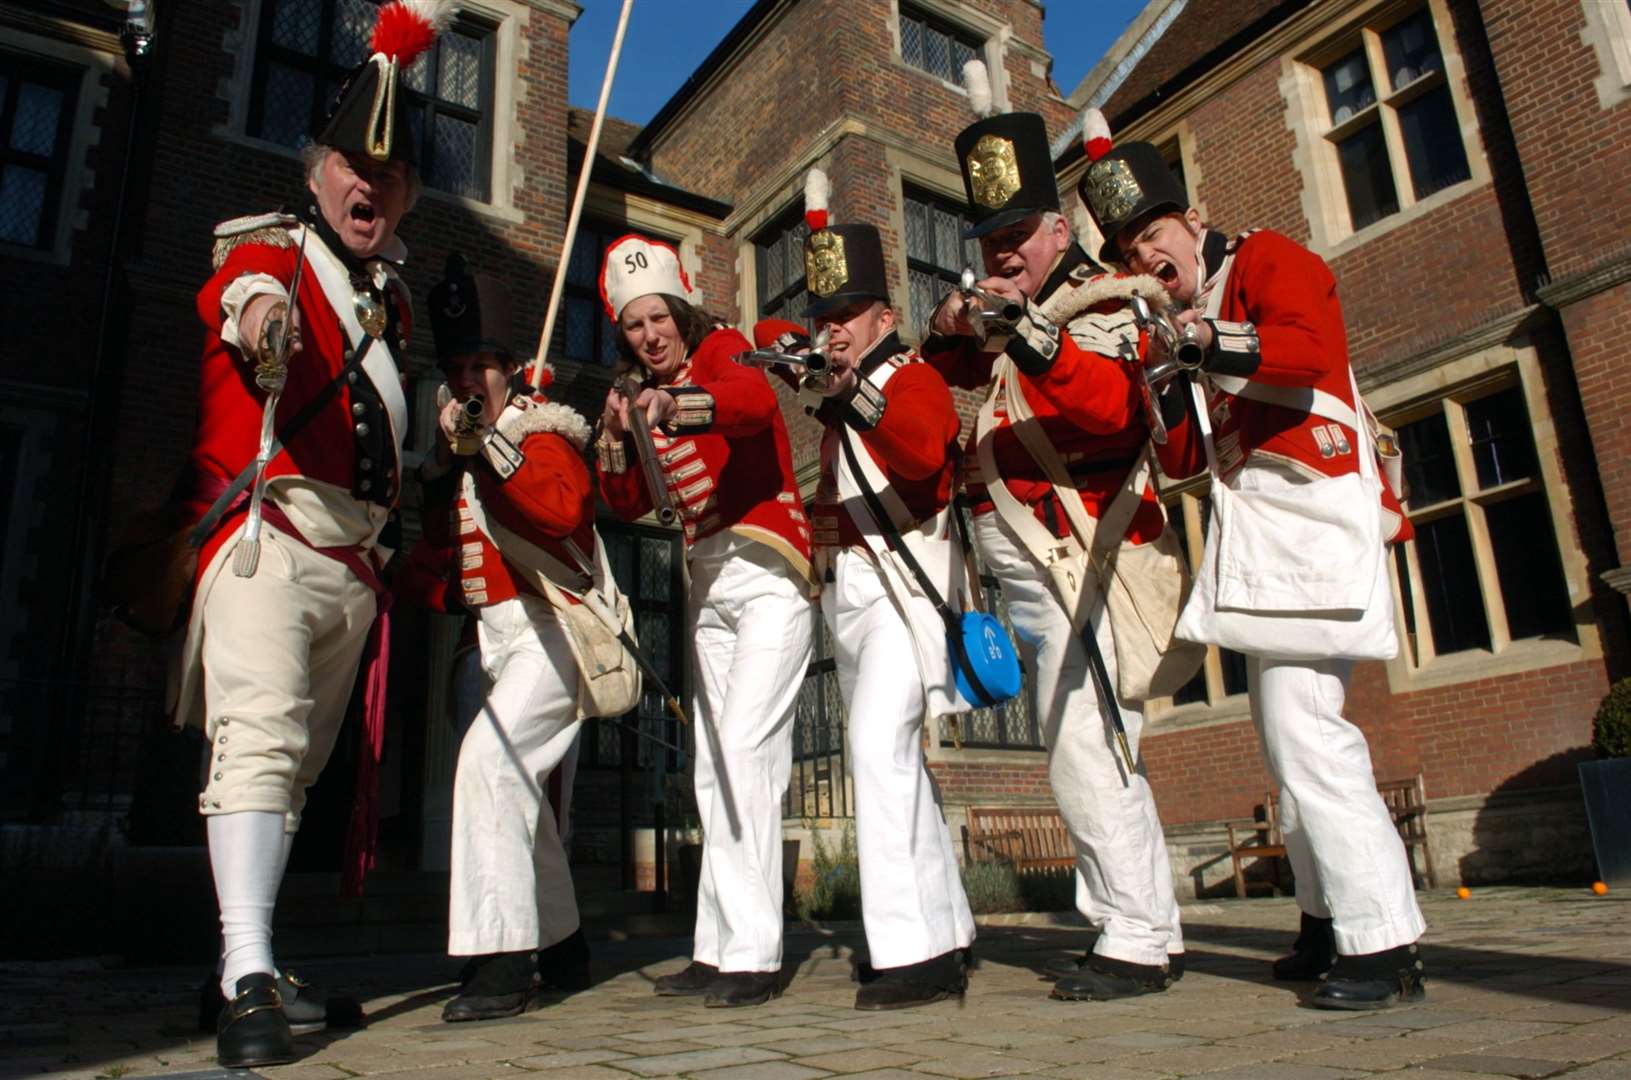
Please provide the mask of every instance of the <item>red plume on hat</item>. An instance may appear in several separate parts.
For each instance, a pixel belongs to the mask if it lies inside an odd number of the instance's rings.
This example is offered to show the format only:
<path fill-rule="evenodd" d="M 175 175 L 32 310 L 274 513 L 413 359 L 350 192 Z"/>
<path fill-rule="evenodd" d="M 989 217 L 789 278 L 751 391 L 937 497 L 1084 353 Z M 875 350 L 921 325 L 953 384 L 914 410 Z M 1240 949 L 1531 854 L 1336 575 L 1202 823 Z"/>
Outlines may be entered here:
<path fill-rule="evenodd" d="M 381 7 L 369 44 L 370 52 L 396 60 L 400 69 L 408 67 L 435 42 L 437 35 L 450 25 L 459 7 L 458 0 L 395 0 Z"/>
<path fill-rule="evenodd" d="M 819 168 L 811 168 L 806 176 L 804 189 L 805 203 L 804 217 L 811 232 L 817 232 L 829 226 L 829 207 L 831 188 L 830 180 L 825 172 Z"/>
<path fill-rule="evenodd" d="M 1098 108 L 1089 107 L 1083 111 L 1081 120 L 1082 138 L 1085 153 L 1090 161 L 1097 161 L 1104 157 L 1112 148 L 1112 138 L 1106 118 Z"/>

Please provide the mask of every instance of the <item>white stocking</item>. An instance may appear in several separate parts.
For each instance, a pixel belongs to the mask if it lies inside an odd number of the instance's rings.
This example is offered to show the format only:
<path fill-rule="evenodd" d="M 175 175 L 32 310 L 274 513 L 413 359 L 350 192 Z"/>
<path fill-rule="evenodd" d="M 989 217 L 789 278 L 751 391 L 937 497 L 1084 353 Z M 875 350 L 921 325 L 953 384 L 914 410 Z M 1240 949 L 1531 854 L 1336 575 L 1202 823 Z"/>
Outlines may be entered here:
<path fill-rule="evenodd" d="M 207 836 L 222 925 L 221 989 L 229 1001 L 235 995 L 237 980 L 250 973 L 274 971 L 271 949 L 272 916 L 286 851 L 285 815 L 276 812 L 246 811 L 207 817 Z"/>

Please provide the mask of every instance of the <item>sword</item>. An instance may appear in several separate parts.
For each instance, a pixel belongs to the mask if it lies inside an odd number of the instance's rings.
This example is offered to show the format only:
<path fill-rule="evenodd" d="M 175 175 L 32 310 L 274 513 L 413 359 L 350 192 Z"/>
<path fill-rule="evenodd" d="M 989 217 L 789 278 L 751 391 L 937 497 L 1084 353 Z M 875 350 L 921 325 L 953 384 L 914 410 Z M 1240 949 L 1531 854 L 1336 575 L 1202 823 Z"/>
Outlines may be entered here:
<path fill-rule="evenodd" d="M 1096 638 L 1095 624 L 1090 614 L 1080 634 L 1087 651 L 1091 671 L 1112 726 L 1115 737 L 1128 770 L 1128 784 L 1135 767 L 1124 723 L 1121 717 L 1114 688 L 1110 681 L 1105 663 Z"/>
<path fill-rule="evenodd" d="M 590 610 L 617 639 L 629 653 L 644 676 L 652 682 L 663 697 L 665 706 L 673 716 L 683 724 L 689 724 L 689 720 L 682 706 L 651 663 L 640 650 L 638 645 L 593 587 L 592 565 L 573 540 L 567 538 L 562 542 L 584 574 L 590 579 L 591 585 L 580 598 Z"/>
<path fill-rule="evenodd" d="M 245 578 L 253 577 L 258 567 L 262 521 L 261 509 L 267 484 L 266 471 L 270 461 L 280 447 L 275 448 L 274 428 L 276 411 L 287 375 L 288 357 L 296 329 L 299 290 L 305 266 L 304 252 L 311 230 L 310 224 L 303 224 L 301 241 L 297 254 L 297 262 L 289 292 L 289 324 L 277 350 L 279 355 L 274 370 L 270 369 L 264 374 L 257 372 L 257 383 L 269 392 L 263 411 L 258 453 L 255 462 L 255 477 L 245 525 L 234 551 L 233 570 L 236 577 Z"/>

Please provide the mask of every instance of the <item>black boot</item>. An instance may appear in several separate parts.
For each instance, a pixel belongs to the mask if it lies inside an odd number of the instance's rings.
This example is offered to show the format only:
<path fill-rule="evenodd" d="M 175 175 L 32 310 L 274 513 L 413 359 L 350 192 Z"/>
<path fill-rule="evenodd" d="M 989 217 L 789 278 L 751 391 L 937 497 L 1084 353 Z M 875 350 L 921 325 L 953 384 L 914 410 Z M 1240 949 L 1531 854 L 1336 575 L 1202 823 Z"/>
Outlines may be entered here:
<path fill-rule="evenodd" d="M 713 980 L 719 975 L 719 969 L 713 965 L 693 961 L 686 968 L 675 974 L 658 977 L 654 982 L 654 992 L 660 996 L 692 996 L 704 994 Z"/>
<path fill-rule="evenodd" d="M 857 977 L 860 984 L 855 1001 L 855 1009 L 869 1011 L 908 1008 L 963 995 L 967 985 L 967 970 L 964 963 L 963 950 L 954 950 L 918 963 L 892 968 L 869 968 L 864 975 L 858 972 Z"/>
<path fill-rule="evenodd" d="M 1315 917 L 1306 913 L 1301 913 L 1300 930 L 1291 954 L 1277 959 L 1272 966 L 1273 978 L 1283 981 L 1312 981 L 1329 972 L 1336 957 L 1336 948 L 1332 919 Z"/>
<path fill-rule="evenodd" d="M 244 976 L 235 983 L 236 994 L 220 1011 L 217 1023 L 218 1062 L 225 1068 L 249 1068 L 289 1063 L 295 1059 L 291 1029 L 281 1007 L 275 979 L 271 973 L 261 972 Z"/>
<path fill-rule="evenodd" d="M 1385 1009 L 1399 1003 L 1416 1002 L 1425 999 L 1424 968 L 1416 943 L 1375 953 L 1352 956 L 1338 955 L 1323 984 L 1313 994 L 1312 1003 L 1317 1008 L 1352 1010 L 1372 1010 Z"/>
<path fill-rule="evenodd" d="M 1086 966 L 1076 974 L 1063 976 L 1056 981 L 1050 996 L 1057 1000 L 1080 1001 L 1086 1000 L 1105 1001 L 1164 991 L 1167 986 L 1167 969 L 1163 966 L 1135 964 L 1093 954 Z"/>
<path fill-rule="evenodd" d="M 535 964 L 530 950 L 480 956 L 468 968 L 470 973 L 457 996 L 448 1002 L 441 1017 L 446 1023 L 490 1019 L 514 1016 L 524 1012 L 532 995 Z"/>
<path fill-rule="evenodd" d="M 781 993 L 780 971 L 760 972 L 731 972 L 719 971 L 710 981 L 704 995 L 704 1006 L 712 1008 L 727 1008 L 764 1004 Z"/>
<path fill-rule="evenodd" d="M 1044 967 L 1044 975 L 1049 978 L 1056 979 L 1062 977 L 1075 975 L 1087 967 L 1092 958 L 1091 952 L 1085 952 L 1081 956 L 1063 957 L 1055 957 L 1046 961 Z"/>
<path fill-rule="evenodd" d="M 542 990 L 564 993 L 573 993 L 588 990 L 591 984 L 589 947 L 580 928 L 564 940 L 538 951 L 538 970 Z"/>

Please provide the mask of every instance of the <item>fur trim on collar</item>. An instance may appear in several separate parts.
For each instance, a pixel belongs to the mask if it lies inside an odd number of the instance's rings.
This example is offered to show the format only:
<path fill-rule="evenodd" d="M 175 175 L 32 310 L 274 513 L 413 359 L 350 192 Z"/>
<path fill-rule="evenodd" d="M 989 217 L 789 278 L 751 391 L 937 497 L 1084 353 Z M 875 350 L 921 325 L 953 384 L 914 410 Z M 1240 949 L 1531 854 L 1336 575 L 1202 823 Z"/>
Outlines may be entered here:
<path fill-rule="evenodd" d="M 518 447 L 529 434 L 554 433 L 564 438 L 580 452 L 587 447 L 591 434 L 590 425 L 577 411 L 561 403 L 549 402 L 541 397 L 530 398 L 516 397 L 501 414 L 496 425 L 498 432 Z"/>
<path fill-rule="evenodd" d="M 1057 290 L 1042 307 L 1043 314 L 1056 325 L 1065 325 L 1078 316 L 1108 301 L 1128 301 L 1134 296 L 1143 297 L 1155 310 L 1164 311 L 1170 306 L 1169 295 L 1158 279 L 1150 275 L 1121 276 L 1112 274 L 1103 274 L 1090 279 L 1080 286 Z"/>

